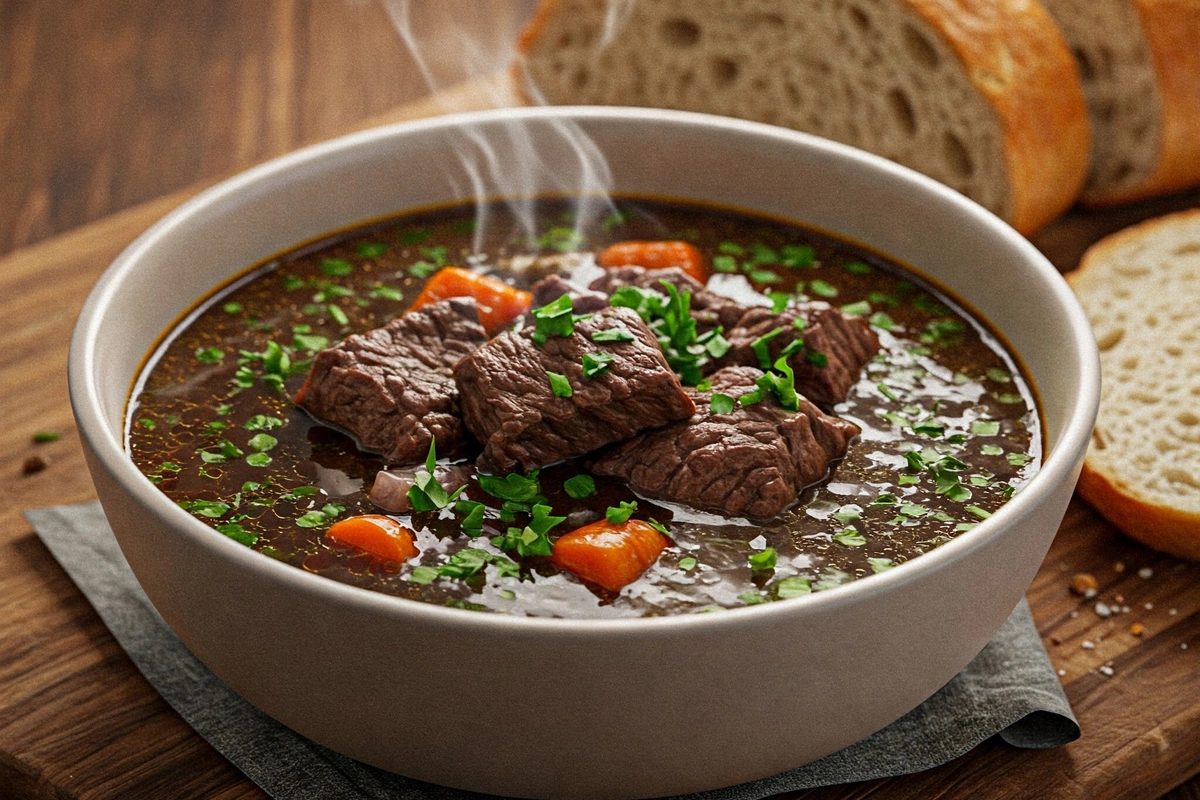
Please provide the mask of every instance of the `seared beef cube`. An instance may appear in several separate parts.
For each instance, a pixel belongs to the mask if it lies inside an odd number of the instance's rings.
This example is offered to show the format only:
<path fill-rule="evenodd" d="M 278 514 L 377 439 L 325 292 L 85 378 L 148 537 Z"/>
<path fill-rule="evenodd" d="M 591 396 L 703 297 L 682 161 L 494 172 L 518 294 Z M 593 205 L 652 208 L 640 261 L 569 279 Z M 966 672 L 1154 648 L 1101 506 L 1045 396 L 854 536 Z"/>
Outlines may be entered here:
<path fill-rule="evenodd" d="M 688 388 L 698 410 L 690 419 L 644 433 L 608 449 L 592 466 L 592 473 L 621 478 L 637 493 L 727 515 L 763 519 L 776 516 L 795 502 L 803 489 L 827 476 L 832 462 L 844 456 L 850 440 L 860 432 L 855 424 L 826 414 L 801 397 L 798 412 L 786 411 L 771 395 L 752 405 L 735 405 L 729 414 L 715 414 L 710 406 L 713 392 L 736 398 L 753 391 L 762 372 L 752 367 L 728 367 L 711 375 L 712 390 L 703 392 Z"/>
<path fill-rule="evenodd" d="M 813 302 L 786 309 L 779 314 L 765 308 L 750 308 L 724 335 L 731 345 L 729 352 L 712 365 L 715 370 L 731 364 L 769 368 L 785 349 L 799 338 L 804 346 L 794 350 L 787 361 L 794 371 L 796 389 L 814 402 L 828 406 L 844 401 L 850 388 L 857 380 L 862 369 L 879 350 L 880 344 L 877 336 L 862 318 L 847 315 L 825 303 Z M 752 345 L 766 336 L 771 337 L 762 342 L 768 353 L 767 364 L 763 363 Z"/>
<path fill-rule="evenodd" d="M 466 426 L 485 446 L 478 465 L 485 470 L 503 473 L 519 467 L 527 470 L 586 453 L 644 430 L 692 416 L 694 405 L 667 363 L 653 334 L 632 309 L 608 308 L 577 322 L 570 336 L 550 336 L 540 345 L 535 342 L 533 328 L 502 333 L 459 363 L 455 370 Z M 607 368 L 590 378 L 584 376 L 584 356 L 597 354 L 612 358 Z M 604 341 L 591 338 L 598 331 L 628 330 L 632 341 Z M 553 390 L 548 373 L 564 376 L 569 383 L 571 395 L 563 398 Z"/>
<path fill-rule="evenodd" d="M 735 301 L 710 291 L 700 283 L 677 267 L 649 270 L 635 266 L 609 268 L 605 275 L 593 281 L 588 288 L 610 296 L 622 286 L 631 286 L 657 292 L 665 297 L 667 293 L 662 284 L 664 280 L 681 291 L 686 290 L 691 294 L 690 306 L 692 315 L 697 321 L 697 331 L 702 333 L 718 326 L 726 328 L 733 326 L 747 309 Z"/>
<path fill-rule="evenodd" d="M 453 377 L 453 366 L 488 340 L 480 321 L 474 299 L 452 298 L 407 313 L 384 326 L 352 337 L 319 353 L 295 401 L 316 418 L 346 431 L 355 437 L 362 448 L 381 453 L 386 460 L 399 465 L 424 462 L 432 437 L 436 437 L 438 455 L 457 457 L 468 454 L 472 445 L 460 418 L 458 390 Z"/>
<path fill-rule="evenodd" d="M 557 275 L 552 274 L 534 284 L 531 290 L 533 299 L 531 307 L 535 309 L 547 305 L 565 294 L 571 296 L 574 313 L 579 314 L 593 313 L 608 306 L 608 295 L 598 291 L 580 288 Z"/>

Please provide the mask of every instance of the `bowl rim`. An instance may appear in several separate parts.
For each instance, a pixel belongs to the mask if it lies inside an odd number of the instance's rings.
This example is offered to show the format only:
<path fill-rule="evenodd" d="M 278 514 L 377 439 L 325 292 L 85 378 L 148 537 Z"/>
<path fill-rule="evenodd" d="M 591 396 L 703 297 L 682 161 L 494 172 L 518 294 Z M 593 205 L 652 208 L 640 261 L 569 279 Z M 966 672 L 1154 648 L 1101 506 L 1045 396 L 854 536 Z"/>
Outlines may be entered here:
<path fill-rule="evenodd" d="M 385 614 L 469 632 L 524 632 L 576 637 L 653 636 L 676 631 L 719 632 L 727 628 L 769 625 L 780 619 L 815 615 L 881 595 L 970 555 L 1028 515 L 1063 481 L 1069 480 L 1088 443 L 1099 404 L 1100 380 L 1099 359 L 1090 325 L 1064 278 L 1028 240 L 983 207 L 928 177 L 879 156 L 806 133 L 750 121 L 707 114 L 661 109 L 591 106 L 505 108 L 458 113 L 370 128 L 299 149 L 245 170 L 200 192 L 165 215 L 124 249 L 99 278 L 81 310 L 71 338 L 68 370 L 69 394 L 79 430 L 98 463 L 129 497 L 190 539 L 287 590 L 328 596 L 330 600 L 365 613 Z M 145 254 L 208 208 L 297 167 L 380 141 L 471 125 L 483 125 L 527 120 L 628 121 L 639 124 L 707 127 L 733 134 L 784 142 L 827 158 L 856 162 L 950 204 L 991 237 L 998 237 L 1019 252 L 1065 315 L 1071 335 L 1067 344 L 1079 365 L 1079 381 L 1060 436 L 1029 483 L 988 519 L 928 552 L 885 571 L 827 590 L 777 602 L 727 609 L 737 613 L 699 613 L 644 617 L 596 618 L 558 618 L 472 612 L 412 600 L 335 581 L 263 555 L 233 541 L 174 504 L 138 470 L 124 447 L 124 430 L 114 437 L 102 410 L 95 374 L 98 328 L 126 273 L 135 269 Z"/>

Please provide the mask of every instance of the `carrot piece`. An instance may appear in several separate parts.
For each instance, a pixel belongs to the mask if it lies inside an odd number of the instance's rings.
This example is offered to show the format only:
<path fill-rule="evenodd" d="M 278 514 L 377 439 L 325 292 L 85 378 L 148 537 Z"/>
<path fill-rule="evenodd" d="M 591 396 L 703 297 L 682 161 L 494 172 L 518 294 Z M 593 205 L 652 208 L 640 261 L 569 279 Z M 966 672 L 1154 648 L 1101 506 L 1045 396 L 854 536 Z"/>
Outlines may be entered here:
<path fill-rule="evenodd" d="M 704 284 L 708 278 L 708 271 L 703 256 L 697 247 L 685 241 L 645 241 L 631 240 L 610 245 L 598 254 L 596 263 L 605 268 L 621 266 L 640 266 L 650 270 L 678 267 L 690 276 Z"/>
<path fill-rule="evenodd" d="M 431 276 L 412 305 L 412 310 L 453 297 L 473 297 L 478 305 L 481 323 L 490 336 L 529 310 L 533 298 L 529 292 L 512 287 L 497 279 L 457 267 L 445 267 Z"/>
<path fill-rule="evenodd" d="M 666 538 L 646 522 L 631 519 L 620 525 L 615 525 L 604 519 L 562 535 L 553 546 L 551 561 L 559 568 L 614 592 L 637 579 L 655 562 L 667 544 Z"/>
<path fill-rule="evenodd" d="M 327 538 L 340 545 L 358 548 L 382 560 L 400 562 L 408 560 L 420 552 L 415 546 L 413 534 L 390 517 L 369 514 L 354 516 L 335 522 L 326 533 Z"/>

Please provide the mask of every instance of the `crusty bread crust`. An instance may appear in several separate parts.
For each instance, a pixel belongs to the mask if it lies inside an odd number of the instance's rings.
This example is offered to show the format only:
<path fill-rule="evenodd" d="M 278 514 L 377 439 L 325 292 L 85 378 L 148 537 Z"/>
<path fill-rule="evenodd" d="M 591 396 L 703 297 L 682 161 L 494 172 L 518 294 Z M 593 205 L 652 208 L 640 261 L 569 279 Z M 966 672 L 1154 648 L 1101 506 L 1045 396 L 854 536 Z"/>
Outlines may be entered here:
<path fill-rule="evenodd" d="M 1037 2 L 996 2 L 989 0 L 906 0 L 933 28 L 941 32 L 965 66 L 974 86 L 988 98 L 1003 128 L 1005 157 L 1011 195 L 1010 224 L 1023 233 L 1034 232 L 1070 207 L 1082 189 L 1088 171 L 1091 142 L 1087 106 L 1073 56 L 1063 36 L 1045 8 Z"/>
<path fill-rule="evenodd" d="M 1151 548 L 1179 557 L 1200 562 L 1200 516 L 1190 513 L 1145 502 L 1138 497 L 1136 489 L 1121 481 L 1119 477 L 1090 468 L 1086 460 L 1077 485 L 1077 492 L 1106 518 L 1130 537 Z"/>
<path fill-rule="evenodd" d="M 1090 131 L 1086 102 L 1073 57 L 1066 42 L 1047 11 L 1034 0 L 892 0 L 936 33 L 959 61 L 972 86 L 996 120 L 1002 142 L 995 160 L 1002 160 L 1006 197 L 993 208 L 1022 233 L 1031 233 L 1061 214 L 1075 201 L 1086 179 L 1090 149 Z M 517 43 L 522 58 L 554 50 L 549 31 L 563 29 L 555 14 L 566 13 L 563 0 L 543 0 Z M 514 81 L 527 102 L 537 100 L 519 63 L 514 65 Z M 795 12 L 796 0 L 777 0 L 779 12 Z M 551 96 L 552 102 L 574 102 L 570 96 Z M 772 4 L 757 3 L 756 12 L 762 15 Z"/>
<path fill-rule="evenodd" d="M 1090 195 L 1085 198 L 1087 205 L 1108 206 L 1168 193 L 1200 185 L 1200 4 L 1195 0 L 1131 0 L 1136 9 L 1152 57 L 1161 99 L 1161 133 L 1157 166 L 1146 180 L 1137 185 L 1103 194 Z"/>
<path fill-rule="evenodd" d="M 1137 409 L 1126 407 L 1114 395 L 1116 391 L 1102 389 L 1101 409 L 1096 428 L 1076 491 L 1105 517 L 1131 537 L 1152 548 L 1184 558 L 1200 561 L 1200 505 L 1177 494 L 1174 504 L 1149 487 L 1150 475 L 1173 463 L 1186 464 L 1184 452 L 1194 455 L 1200 445 L 1194 436 L 1173 436 L 1169 426 L 1172 417 L 1200 412 L 1200 400 L 1194 408 L 1156 408 L 1155 425 L 1139 424 L 1137 432 L 1147 443 L 1165 435 L 1174 449 L 1164 450 L 1149 444 L 1143 450 L 1155 449 L 1158 463 L 1147 463 L 1104 438 L 1103 430 L 1121 418 L 1136 415 Z M 1114 306 L 1127 315 L 1127 322 L 1117 326 L 1122 330 L 1143 324 L 1145 315 L 1174 309 L 1181 319 L 1194 319 L 1193 307 L 1200 303 L 1200 285 L 1189 284 L 1169 297 L 1171 309 L 1146 303 L 1157 287 L 1153 286 L 1154 271 L 1170 272 L 1171 263 L 1162 256 L 1164 247 L 1193 259 L 1200 250 L 1200 208 L 1146 221 L 1111 235 L 1092 246 L 1082 257 L 1079 269 L 1066 276 L 1089 316 L 1103 315 L 1103 320 L 1092 320 L 1100 339 L 1103 380 L 1112 386 L 1122 368 L 1116 344 L 1133 335 L 1129 331 L 1118 337 L 1102 329 L 1112 321 Z M 1194 347 L 1177 339 L 1173 330 L 1162 330 L 1153 339 L 1153 348 L 1138 349 L 1134 354 L 1150 362 L 1186 359 L 1194 372 Z M 1114 271 L 1145 288 L 1145 292 L 1121 295 L 1113 280 Z M 1147 386 L 1146 392 L 1163 392 L 1165 387 Z M 1105 457 L 1109 451 L 1119 451 L 1119 458 Z M 1190 484 L 1200 479 L 1199 474 L 1187 477 Z"/>

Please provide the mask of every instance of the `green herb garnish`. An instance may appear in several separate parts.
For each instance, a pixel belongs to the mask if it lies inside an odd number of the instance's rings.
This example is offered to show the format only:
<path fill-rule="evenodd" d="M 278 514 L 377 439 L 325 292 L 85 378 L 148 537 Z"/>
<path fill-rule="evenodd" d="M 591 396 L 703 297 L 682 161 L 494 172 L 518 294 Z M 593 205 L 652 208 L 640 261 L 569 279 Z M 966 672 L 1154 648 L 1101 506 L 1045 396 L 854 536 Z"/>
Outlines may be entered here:
<path fill-rule="evenodd" d="M 566 398 L 573 396 L 573 390 L 567 377 L 561 374 L 549 371 L 545 371 L 552 393 L 556 396 Z"/>
<path fill-rule="evenodd" d="M 765 549 L 748 555 L 748 562 L 750 567 L 753 572 L 762 572 L 773 569 L 777 563 L 777 554 L 775 548 L 771 547 L 766 547 Z"/>
<path fill-rule="evenodd" d="M 431 440 L 424 471 L 418 471 L 414 476 L 414 484 L 409 490 L 407 494 L 411 507 L 416 511 L 432 511 L 445 508 L 455 501 L 465 488 L 461 486 L 452 493 L 448 493 L 436 478 L 434 474 L 436 467 L 436 438 Z"/>
<path fill-rule="evenodd" d="M 711 398 L 710 403 L 710 409 L 712 414 L 720 415 L 731 414 L 736 404 L 733 397 L 720 393 L 714 393 Z"/>
<path fill-rule="evenodd" d="M 627 522 L 638 506 L 637 501 L 621 501 L 617 507 L 609 507 L 606 511 L 606 518 L 609 523 L 613 525 L 621 525 Z"/>
<path fill-rule="evenodd" d="M 596 494 L 596 489 L 594 481 L 590 475 L 580 474 L 568 479 L 563 483 L 563 490 L 573 499 L 582 499 Z"/>
<path fill-rule="evenodd" d="M 605 372 L 614 360 L 612 355 L 604 352 L 598 352 L 591 354 L 584 354 L 582 361 L 582 371 L 585 378 L 591 380 L 601 375 Z"/>
<path fill-rule="evenodd" d="M 531 338 L 537 345 L 544 345 L 549 337 L 553 336 L 562 337 L 570 337 L 574 332 L 573 302 L 569 294 L 564 294 L 552 302 L 532 311 L 535 322 L 535 328 Z"/>

